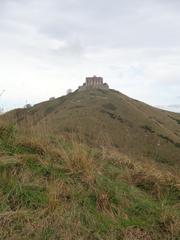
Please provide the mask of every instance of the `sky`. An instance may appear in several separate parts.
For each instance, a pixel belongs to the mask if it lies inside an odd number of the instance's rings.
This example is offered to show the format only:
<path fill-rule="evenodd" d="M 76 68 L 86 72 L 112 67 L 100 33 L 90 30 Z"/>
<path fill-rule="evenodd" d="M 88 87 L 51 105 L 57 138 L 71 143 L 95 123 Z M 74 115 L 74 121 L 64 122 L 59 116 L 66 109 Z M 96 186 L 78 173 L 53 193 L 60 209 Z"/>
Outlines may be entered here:
<path fill-rule="evenodd" d="M 28 103 L 33 104 L 46 100 L 52 97 L 58 97 L 66 94 L 67 89 L 75 90 L 84 83 L 86 76 L 101 75 L 111 88 L 118 90 L 131 97 L 145 102 L 152 105 L 175 111 L 180 111 L 180 0 L 73 0 L 0 0 L 0 92 L 6 90 L 0 98 L 0 106 L 6 111 L 14 108 L 21 107 Z"/>

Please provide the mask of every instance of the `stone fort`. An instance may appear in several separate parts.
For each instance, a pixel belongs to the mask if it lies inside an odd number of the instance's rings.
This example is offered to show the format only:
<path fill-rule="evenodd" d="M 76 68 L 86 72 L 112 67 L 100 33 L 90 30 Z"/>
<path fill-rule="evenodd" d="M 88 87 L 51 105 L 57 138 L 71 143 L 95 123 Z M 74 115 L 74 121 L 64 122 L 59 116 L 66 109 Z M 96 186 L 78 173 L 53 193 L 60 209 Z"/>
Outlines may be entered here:
<path fill-rule="evenodd" d="M 101 77 L 94 76 L 92 77 L 87 77 L 85 83 L 81 86 L 79 87 L 79 91 L 81 91 L 89 89 L 109 89 L 109 87 L 107 83 L 103 83 L 103 78 Z"/>

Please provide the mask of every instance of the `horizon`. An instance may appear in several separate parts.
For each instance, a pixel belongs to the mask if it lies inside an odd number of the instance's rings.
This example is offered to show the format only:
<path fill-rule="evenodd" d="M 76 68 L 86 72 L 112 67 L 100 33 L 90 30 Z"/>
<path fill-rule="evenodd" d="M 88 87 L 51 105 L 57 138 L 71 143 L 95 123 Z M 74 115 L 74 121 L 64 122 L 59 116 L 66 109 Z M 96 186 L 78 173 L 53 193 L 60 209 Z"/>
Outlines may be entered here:
<path fill-rule="evenodd" d="M 26 102 L 26 104 L 25 105 L 10 109 L 8 109 L 7 111 L 3 111 L 5 110 L 0 108 L 0 114 L 4 114 L 10 111 L 12 111 L 18 109 L 22 109 L 27 108 L 28 105 L 28 109 L 30 106 L 30 108 L 35 106 L 44 102 L 50 101 L 66 96 L 70 93 L 74 93 L 74 92 L 78 91 L 78 88 L 74 90 L 70 89 L 67 89 L 65 94 L 63 94 L 60 96 L 54 97 L 56 96 L 52 96 L 47 99 L 45 99 L 39 102 L 34 102 L 33 104 L 31 103 Z M 150 106 L 154 107 L 160 110 L 164 110 L 176 113 L 180 113 L 179 106 L 180 105 L 171 105 L 167 106 L 159 105 L 154 105 L 148 104 L 148 103 L 135 98 L 132 98 L 132 99 L 140 101 L 140 102 L 144 102 L 144 103 L 149 105 Z M 108 90 L 105 91 L 112 90 L 114 90 L 119 92 L 120 93 L 124 94 L 124 93 L 116 89 L 114 89 L 110 87 Z M 131 98 L 130 96 L 126 95 L 126 96 Z M 71 92 L 68 92 L 69 91 Z"/>
<path fill-rule="evenodd" d="M 14 0 L 1 0 L 0 5 L 0 64 L 1 68 L 0 75 L 0 92 L 6 90 L 0 98 L 0 107 L 6 111 L 21 107 L 27 104 L 35 104 L 47 100 L 52 97 L 59 97 L 66 94 L 67 89 L 71 88 L 73 91 L 81 85 L 86 77 L 95 75 L 102 76 L 112 89 L 116 89 L 130 97 L 154 106 L 180 113 L 180 18 L 179 14 L 180 4 L 178 0 L 167 1 L 157 0 L 148 1 L 138 0 L 129 0 L 125 1 L 117 0 L 112 1 L 106 0 L 87 1 L 79 0 L 34 0 L 30 1 Z"/>

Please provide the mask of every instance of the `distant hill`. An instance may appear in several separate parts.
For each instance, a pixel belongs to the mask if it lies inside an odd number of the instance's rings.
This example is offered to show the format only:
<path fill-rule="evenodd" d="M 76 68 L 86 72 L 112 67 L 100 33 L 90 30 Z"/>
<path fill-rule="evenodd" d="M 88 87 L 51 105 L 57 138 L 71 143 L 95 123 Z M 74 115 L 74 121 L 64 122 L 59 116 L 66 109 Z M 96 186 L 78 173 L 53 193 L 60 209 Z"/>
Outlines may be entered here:
<path fill-rule="evenodd" d="M 165 106 L 163 105 L 157 106 L 158 108 L 166 110 L 173 112 L 180 113 L 180 105 L 178 104 L 172 104 L 174 105 L 169 105 Z"/>
<path fill-rule="evenodd" d="M 167 163 L 171 165 L 175 165 L 180 163 L 180 114 L 161 110 L 150 106 L 142 102 L 132 99 L 121 93 L 113 90 L 100 90 L 88 90 L 80 92 L 77 91 L 68 95 L 49 101 L 38 104 L 31 108 L 27 109 L 17 109 L 8 113 L 3 117 L 13 122 L 17 123 L 19 127 L 36 131 L 43 128 L 52 135 L 65 134 L 72 134 L 84 140 L 89 144 L 95 146 L 111 146 L 115 147 L 124 153 L 138 159 L 150 158 L 162 163 Z"/>

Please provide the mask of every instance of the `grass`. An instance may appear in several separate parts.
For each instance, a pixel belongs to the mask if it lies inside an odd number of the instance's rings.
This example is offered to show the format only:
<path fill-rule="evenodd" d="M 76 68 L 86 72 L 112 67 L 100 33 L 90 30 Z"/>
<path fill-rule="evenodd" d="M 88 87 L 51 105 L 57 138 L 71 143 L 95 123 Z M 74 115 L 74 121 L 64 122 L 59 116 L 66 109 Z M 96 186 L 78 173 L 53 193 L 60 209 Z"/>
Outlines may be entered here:
<path fill-rule="evenodd" d="M 180 194 L 179 175 L 177 170 L 179 149 L 173 145 L 179 141 L 178 135 L 174 136 L 173 132 L 178 132 L 178 115 L 166 119 L 166 114 L 113 91 L 93 91 L 88 93 L 74 93 L 66 97 L 36 105 L 30 109 L 19 110 L 5 115 L 6 121 L 0 123 L 0 239 L 9 240 L 27 240 L 31 239 L 54 240 L 60 239 L 69 240 L 79 239 L 96 240 L 139 240 L 175 240 L 179 238 L 180 221 L 179 200 Z"/>
<path fill-rule="evenodd" d="M 42 188 L 38 186 L 28 185 L 23 185 L 16 179 L 11 179 L 11 181 L 1 181 L 0 188 L 2 192 L 6 197 L 4 201 L 5 201 L 6 205 L 6 211 L 7 209 L 7 208 L 14 211 L 23 208 L 37 209 L 37 208 L 45 206 L 47 203 L 47 198 L 45 193 L 45 189 Z"/>
<path fill-rule="evenodd" d="M 87 145 L 72 138 L 54 137 L 41 142 L 38 137 L 34 142 L 25 141 L 25 137 L 20 143 L 15 133 L 13 141 L 9 141 L 9 137 L 1 139 L 1 144 L 8 145 L 14 150 L 10 153 L 2 148 L 2 155 L 0 158 L 0 239 L 92 239 L 178 239 L 179 233 L 180 211 L 179 213 L 178 199 L 179 193 L 178 176 L 152 161 L 134 161 L 114 148 L 94 148 Z"/>
<path fill-rule="evenodd" d="M 103 146 L 109 147 L 109 143 L 119 149 L 123 153 L 134 159 L 145 158 L 149 158 L 168 165 L 179 166 L 180 142 L 180 130 L 178 122 L 180 121 L 180 115 L 159 110 L 141 102 L 132 99 L 118 92 L 111 90 L 107 91 L 95 90 L 89 91 L 75 92 L 69 95 L 49 101 L 38 104 L 29 109 L 22 109 L 11 111 L 0 118 L 7 122 L 14 123 L 24 135 L 32 137 L 32 132 L 39 137 L 46 139 L 49 135 L 53 136 L 61 135 L 68 136 L 71 134 L 82 136 L 83 142 L 94 147 Z M 6 146 L 6 151 L 10 152 L 14 150 Z M 34 139 L 31 139 L 30 143 L 34 143 Z"/>

